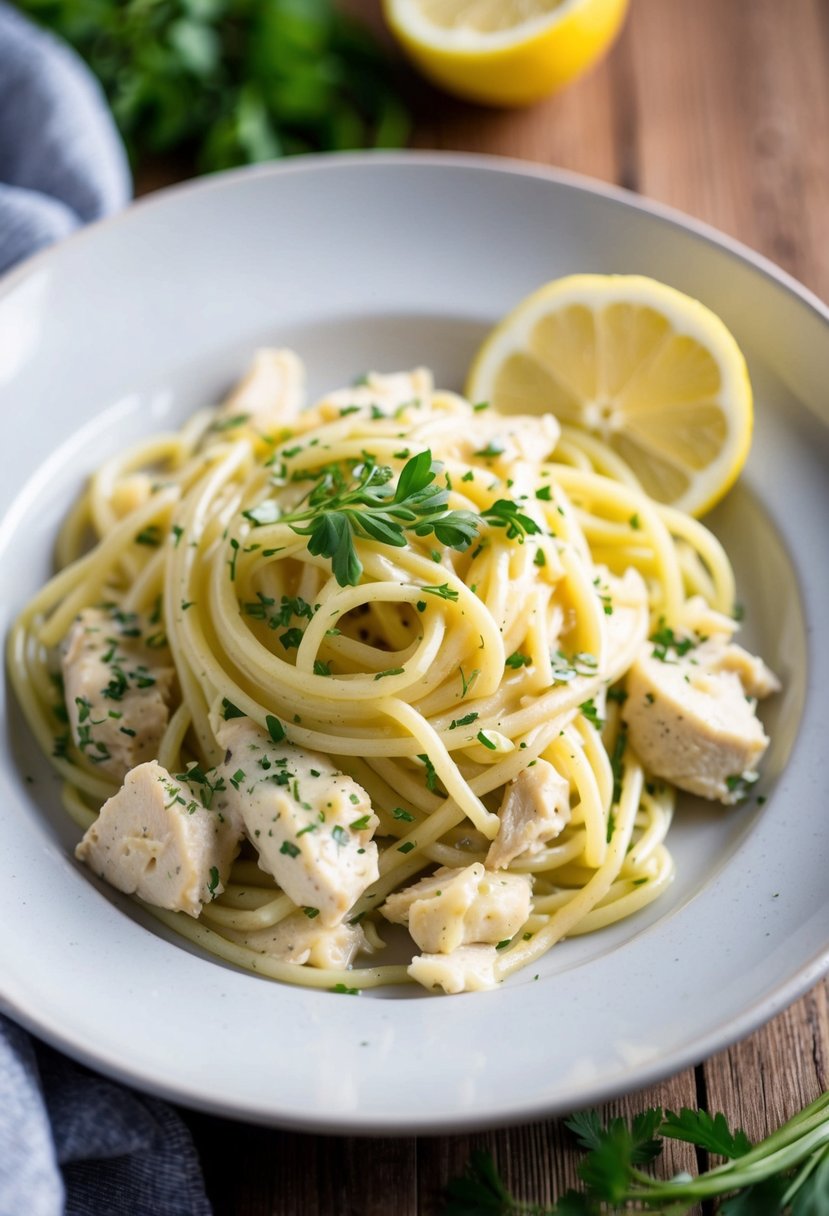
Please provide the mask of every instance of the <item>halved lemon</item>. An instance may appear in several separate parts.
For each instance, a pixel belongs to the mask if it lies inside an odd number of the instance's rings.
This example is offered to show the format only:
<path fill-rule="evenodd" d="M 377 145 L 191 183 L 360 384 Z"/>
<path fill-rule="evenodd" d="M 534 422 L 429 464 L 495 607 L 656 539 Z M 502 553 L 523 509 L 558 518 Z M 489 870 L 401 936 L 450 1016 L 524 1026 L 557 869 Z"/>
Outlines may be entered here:
<path fill-rule="evenodd" d="M 589 68 L 611 44 L 622 24 L 630 0 L 383 0 L 384 13 L 390 28 L 414 63 L 436 84 L 463 97 L 488 104 L 517 105 L 532 103 L 562 87 Z"/>
<path fill-rule="evenodd" d="M 749 451 L 753 420 L 752 392 L 745 360 L 732 334 L 714 313 L 693 298 L 648 277 L 584 274 L 553 281 L 529 296 L 495 328 L 474 360 L 466 387 L 470 400 L 487 400 L 498 410 L 509 413 L 553 412 L 561 422 L 595 435 L 628 464 L 652 498 L 695 515 L 703 514 L 727 492 L 743 467 Z"/>

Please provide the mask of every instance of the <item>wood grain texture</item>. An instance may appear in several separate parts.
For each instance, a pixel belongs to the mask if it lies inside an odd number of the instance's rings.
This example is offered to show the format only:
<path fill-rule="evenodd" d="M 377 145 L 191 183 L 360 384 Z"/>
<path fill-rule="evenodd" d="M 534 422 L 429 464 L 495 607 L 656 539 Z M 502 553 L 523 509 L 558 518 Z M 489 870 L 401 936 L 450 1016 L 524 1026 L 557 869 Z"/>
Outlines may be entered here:
<path fill-rule="evenodd" d="M 829 244 L 825 232 L 829 211 L 829 0 L 788 0 L 782 13 L 779 0 L 634 0 L 625 31 L 607 60 L 566 92 L 526 111 L 497 111 L 455 102 L 417 81 L 401 64 L 400 73 L 415 115 L 415 147 L 490 152 L 555 165 L 633 188 L 707 221 L 770 257 L 823 297 L 829 297 Z M 373 1141 L 305 1136 L 264 1130 L 201 1116 L 188 1116 L 202 1154 L 216 1216 L 438 1216 L 440 1188 L 463 1168 L 475 1147 L 491 1149 L 509 1185 L 527 1200 L 548 1201 L 574 1182 L 577 1155 L 562 1123 L 551 1121 L 471 1136 Z M 633 1113 L 649 1105 L 677 1107 L 703 1102 L 760 1138 L 829 1086 L 829 987 L 823 983 L 760 1031 L 700 1066 L 606 1108 L 605 1113 Z M 696 1168 L 694 1150 L 677 1144 L 666 1161 L 668 1171 Z M 341 0 L 380 30 L 379 0 Z"/>

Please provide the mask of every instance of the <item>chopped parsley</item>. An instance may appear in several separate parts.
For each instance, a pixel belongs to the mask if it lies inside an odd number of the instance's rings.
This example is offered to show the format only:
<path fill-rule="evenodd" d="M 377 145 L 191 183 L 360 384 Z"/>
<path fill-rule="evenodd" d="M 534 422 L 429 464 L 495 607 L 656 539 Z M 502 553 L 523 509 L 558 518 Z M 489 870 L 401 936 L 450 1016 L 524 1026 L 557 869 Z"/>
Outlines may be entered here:
<path fill-rule="evenodd" d="M 424 593 L 431 594 L 443 599 L 454 602 L 458 600 L 459 594 L 457 590 L 451 588 L 445 583 L 438 586 L 424 586 L 420 588 Z"/>
<path fill-rule="evenodd" d="M 279 719 L 272 715 L 266 715 L 266 726 L 271 739 L 275 743 L 280 743 L 285 739 L 286 733 L 283 725 Z"/>
<path fill-rule="evenodd" d="M 480 673 L 479 669 L 474 669 L 467 680 L 462 667 L 458 667 L 462 684 L 462 695 L 461 699 L 465 698 L 471 689 Z"/>
<path fill-rule="evenodd" d="M 437 777 L 435 768 L 428 755 L 429 754 L 418 754 L 417 758 L 424 764 L 426 771 L 425 783 L 427 788 L 430 792 L 435 792 L 437 787 Z"/>
<path fill-rule="evenodd" d="M 652 656 L 663 662 L 674 662 L 673 656 L 680 658 L 696 647 L 698 643 L 693 637 L 678 637 L 674 630 L 666 626 L 663 617 L 660 621 L 660 628 L 652 634 L 650 640 L 653 644 Z"/>
<path fill-rule="evenodd" d="M 135 543 L 150 547 L 159 547 L 162 539 L 162 533 L 159 525 L 149 525 L 137 534 L 134 539 Z"/>
<path fill-rule="evenodd" d="M 531 665 L 531 658 L 527 655 L 521 652 L 515 652 L 507 657 L 504 664 L 511 669 L 518 669 L 522 667 Z"/>
<path fill-rule="evenodd" d="M 603 725 L 603 721 L 599 716 L 594 699 L 591 698 L 578 706 L 583 715 L 596 729 L 601 730 Z"/>

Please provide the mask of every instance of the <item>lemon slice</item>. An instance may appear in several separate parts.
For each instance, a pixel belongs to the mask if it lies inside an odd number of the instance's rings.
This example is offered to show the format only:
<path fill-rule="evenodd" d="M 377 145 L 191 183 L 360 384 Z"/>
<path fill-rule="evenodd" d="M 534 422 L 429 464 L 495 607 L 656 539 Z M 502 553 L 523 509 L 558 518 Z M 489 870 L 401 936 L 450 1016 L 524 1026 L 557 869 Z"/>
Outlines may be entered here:
<path fill-rule="evenodd" d="M 606 276 L 584 274 L 553 281 L 528 297 L 497 326 L 478 353 L 468 377 L 467 394 L 474 401 L 486 400 L 505 413 L 554 413 L 559 420 L 599 438 L 631 468 L 650 497 L 697 516 L 705 512 L 727 492 L 745 463 L 752 435 L 752 393 L 745 360 L 733 336 L 720 319 L 701 303 L 660 282 L 640 276 Z"/>
<path fill-rule="evenodd" d="M 390 28 L 414 63 L 435 83 L 463 97 L 490 104 L 522 105 L 533 102 L 560 88 L 590 67 L 611 44 L 623 21 L 630 0 L 383 0 L 384 12 Z"/>

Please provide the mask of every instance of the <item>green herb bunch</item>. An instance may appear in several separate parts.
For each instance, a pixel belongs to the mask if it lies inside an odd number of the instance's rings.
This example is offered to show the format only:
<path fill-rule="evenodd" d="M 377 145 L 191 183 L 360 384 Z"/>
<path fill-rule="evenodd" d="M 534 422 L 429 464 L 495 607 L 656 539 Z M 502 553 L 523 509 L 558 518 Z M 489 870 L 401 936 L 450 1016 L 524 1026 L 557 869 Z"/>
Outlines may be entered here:
<path fill-rule="evenodd" d="M 17 0 L 20 8 L 74 45 L 101 82 L 134 163 L 148 154 L 172 152 L 191 156 L 196 169 L 205 172 L 307 151 L 400 146 L 408 137 L 408 117 L 392 83 L 390 64 L 367 31 L 336 9 L 333 0 Z"/>
<path fill-rule="evenodd" d="M 683 1216 L 701 1202 L 714 1203 L 718 1216 L 829 1216 L 829 1091 L 764 1140 L 753 1146 L 741 1130 L 731 1131 L 723 1115 L 683 1109 L 678 1113 L 651 1107 L 629 1122 L 617 1117 L 605 1127 L 594 1110 L 578 1114 L 565 1121 L 586 1153 L 578 1168 L 582 1189 L 568 1191 L 552 1208 L 518 1200 L 507 1189 L 488 1153 L 475 1153 L 464 1176 L 448 1183 L 442 1216 L 604 1216 L 628 1212 L 661 1213 L 665 1216 Z M 726 1160 L 696 1177 L 684 1173 L 662 1180 L 647 1169 L 661 1154 L 665 1139 L 684 1141 Z"/>

